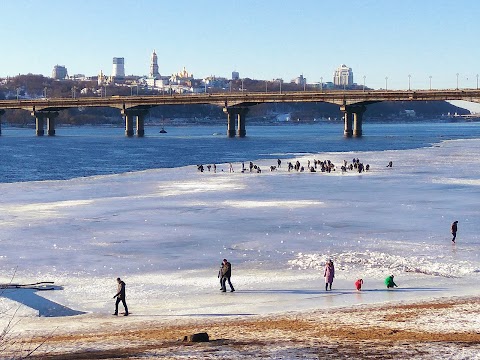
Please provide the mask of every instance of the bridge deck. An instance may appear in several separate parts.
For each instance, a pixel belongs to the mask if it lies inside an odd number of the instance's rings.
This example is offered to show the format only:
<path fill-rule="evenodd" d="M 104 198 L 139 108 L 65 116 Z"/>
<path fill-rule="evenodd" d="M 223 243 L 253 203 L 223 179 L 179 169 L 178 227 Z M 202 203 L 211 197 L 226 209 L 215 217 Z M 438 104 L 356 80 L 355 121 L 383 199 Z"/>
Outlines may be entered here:
<path fill-rule="evenodd" d="M 148 108 L 161 105 L 210 104 L 221 106 L 234 106 L 243 105 L 247 106 L 264 103 L 322 102 L 332 103 L 339 105 L 367 104 L 384 101 L 431 101 L 462 100 L 480 103 L 480 90 L 475 89 L 450 90 L 418 90 L 414 91 L 392 90 L 373 90 L 367 91 L 357 90 L 337 91 L 339 90 L 319 91 L 285 92 L 245 92 L 202 94 L 186 94 L 139 96 L 88 97 L 72 98 L 60 98 L 25 100 L 0 100 L 0 109 L 25 109 L 30 111 L 53 110 L 80 107 L 111 107 L 120 109 L 143 108 Z"/>

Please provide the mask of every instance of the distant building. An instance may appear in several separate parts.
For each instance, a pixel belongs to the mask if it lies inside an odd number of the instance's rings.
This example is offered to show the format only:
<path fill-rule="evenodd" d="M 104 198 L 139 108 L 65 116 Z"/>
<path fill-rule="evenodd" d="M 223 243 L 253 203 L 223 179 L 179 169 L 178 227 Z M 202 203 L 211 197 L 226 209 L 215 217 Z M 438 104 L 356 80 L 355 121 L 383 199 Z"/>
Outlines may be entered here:
<path fill-rule="evenodd" d="M 232 74 L 232 80 L 239 80 L 240 76 L 239 78 L 239 72 L 235 71 L 233 71 Z"/>
<path fill-rule="evenodd" d="M 58 80 L 62 80 L 67 78 L 68 76 L 67 68 L 65 66 L 61 65 L 55 65 L 52 72 L 52 78 Z"/>
<path fill-rule="evenodd" d="M 183 70 L 177 73 L 172 75 L 169 80 L 171 84 L 184 85 L 192 86 L 191 85 L 191 83 L 193 79 L 194 79 L 193 74 L 189 73 L 188 72 L 184 66 Z"/>
<path fill-rule="evenodd" d="M 353 73 L 352 69 L 348 67 L 344 64 L 343 63 L 340 67 L 335 70 L 333 82 L 335 86 L 352 86 L 353 84 Z"/>
<path fill-rule="evenodd" d="M 125 76 L 124 59 L 123 57 L 121 58 L 114 57 L 113 60 L 112 77 L 117 78 L 124 78 Z"/>
<path fill-rule="evenodd" d="M 151 56 L 151 61 L 150 66 L 149 77 L 151 78 L 158 79 L 160 76 L 158 65 L 158 61 L 156 52 L 154 50 Z"/>
<path fill-rule="evenodd" d="M 305 85 L 307 83 L 307 79 L 303 77 L 303 74 L 299 76 L 291 81 L 291 82 L 296 84 L 299 85 Z"/>
<path fill-rule="evenodd" d="M 106 77 L 104 75 L 102 69 L 98 75 L 97 82 L 98 86 L 103 86 L 106 81 Z"/>

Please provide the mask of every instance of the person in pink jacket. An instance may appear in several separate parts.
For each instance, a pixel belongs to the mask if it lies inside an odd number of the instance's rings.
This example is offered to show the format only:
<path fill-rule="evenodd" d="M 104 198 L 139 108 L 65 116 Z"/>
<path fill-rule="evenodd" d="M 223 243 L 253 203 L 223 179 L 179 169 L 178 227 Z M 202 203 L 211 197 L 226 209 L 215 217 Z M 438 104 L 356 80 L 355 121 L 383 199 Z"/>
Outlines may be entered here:
<path fill-rule="evenodd" d="M 326 264 L 324 273 L 325 281 L 325 289 L 327 292 L 328 288 L 331 290 L 332 290 L 332 286 L 333 280 L 335 276 L 335 272 L 333 262 L 332 260 L 328 260 Z"/>

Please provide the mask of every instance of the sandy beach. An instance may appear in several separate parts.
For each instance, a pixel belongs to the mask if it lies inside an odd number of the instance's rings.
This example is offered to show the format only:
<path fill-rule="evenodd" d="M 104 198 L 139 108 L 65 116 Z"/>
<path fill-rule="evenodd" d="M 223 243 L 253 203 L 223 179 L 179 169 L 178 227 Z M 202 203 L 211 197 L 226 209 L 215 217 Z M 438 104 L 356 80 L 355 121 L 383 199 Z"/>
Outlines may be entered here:
<path fill-rule="evenodd" d="M 136 316 L 94 319 L 89 315 L 82 315 L 68 321 L 77 321 L 77 331 L 62 330 L 62 320 L 42 319 L 28 319 L 32 328 L 38 328 L 33 335 L 17 337 L 1 357 L 5 359 L 10 358 L 8 351 L 18 356 L 20 348 L 24 353 L 40 345 L 32 355 L 33 359 L 132 359 L 151 358 L 174 359 L 219 359 L 252 358 L 291 359 L 295 358 L 316 359 L 328 356 L 338 359 L 397 359 L 401 358 L 420 359 L 480 359 L 480 306 L 479 298 L 454 298 L 415 303 L 361 306 L 304 312 L 293 312 L 277 316 L 207 318 L 169 318 L 148 319 Z M 206 331 L 211 339 L 208 343 L 196 343 L 182 342 L 183 336 Z M 52 321 L 57 327 L 51 332 Z"/>

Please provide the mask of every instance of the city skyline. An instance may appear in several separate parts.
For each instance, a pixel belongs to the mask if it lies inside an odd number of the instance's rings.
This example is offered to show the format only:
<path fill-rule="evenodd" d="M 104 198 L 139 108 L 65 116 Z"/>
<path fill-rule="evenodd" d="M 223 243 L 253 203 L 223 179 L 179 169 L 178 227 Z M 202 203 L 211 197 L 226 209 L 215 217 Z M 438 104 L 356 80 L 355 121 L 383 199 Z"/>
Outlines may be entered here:
<path fill-rule="evenodd" d="M 212 1 L 200 3 L 181 0 L 174 3 L 146 1 L 133 4 L 125 0 L 96 2 L 89 0 L 77 3 L 52 0 L 47 3 L 31 1 L 16 2 L 8 1 L 1 5 L 7 15 L 0 24 L 4 36 L 3 47 L 6 56 L 0 57 L 0 77 L 31 73 L 50 76 L 54 65 L 61 64 L 66 66 L 70 75 L 81 73 L 88 76 L 111 73 L 112 57 L 123 57 L 125 61 L 125 75 L 148 75 L 152 50 L 156 50 L 160 75 L 172 75 L 185 66 L 199 78 L 215 75 L 229 78 L 235 69 L 242 78 L 267 79 L 281 78 L 288 82 L 302 74 L 310 83 L 332 81 L 334 72 L 343 63 L 354 70 L 354 82 L 374 88 L 404 89 L 453 88 L 473 88 L 477 87 L 480 68 L 477 61 L 480 52 L 471 41 L 471 35 L 478 33 L 476 19 L 480 5 L 473 0 L 416 2 L 411 0 L 395 3 L 379 1 L 344 1 L 340 4 L 334 1 L 311 1 L 287 2 L 280 6 L 274 1 Z"/>

